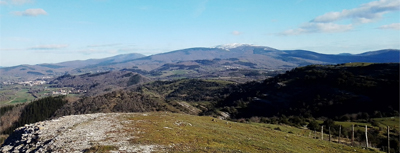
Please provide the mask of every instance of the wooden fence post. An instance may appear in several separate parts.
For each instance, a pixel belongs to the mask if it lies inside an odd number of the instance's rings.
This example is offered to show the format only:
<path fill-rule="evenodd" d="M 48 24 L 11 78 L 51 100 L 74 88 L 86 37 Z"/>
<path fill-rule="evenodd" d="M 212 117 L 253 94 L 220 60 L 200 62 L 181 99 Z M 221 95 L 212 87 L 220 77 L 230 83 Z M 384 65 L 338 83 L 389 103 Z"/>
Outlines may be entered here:
<path fill-rule="evenodd" d="M 314 130 L 314 138 L 317 139 L 316 134 L 316 130 Z"/>
<path fill-rule="evenodd" d="M 390 133 L 389 135 L 390 129 L 388 125 L 387 127 L 387 135 L 388 145 L 388 149 L 387 147 L 388 151 L 386 152 L 390 153 Z"/>
<path fill-rule="evenodd" d="M 321 140 L 323 140 L 323 124 L 321 127 Z"/>
<path fill-rule="evenodd" d="M 368 143 L 367 130 L 367 125 L 365 125 L 365 130 L 366 144 L 366 148 L 368 148 Z"/>
<path fill-rule="evenodd" d="M 341 124 L 339 128 L 339 132 L 338 143 L 340 144 L 341 131 Z"/>
<path fill-rule="evenodd" d="M 329 128 L 329 142 L 331 142 L 331 138 L 330 127 Z"/>
<path fill-rule="evenodd" d="M 352 124 L 352 134 L 351 141 L 351 145 L 354 146 L 354 124 Z"/>

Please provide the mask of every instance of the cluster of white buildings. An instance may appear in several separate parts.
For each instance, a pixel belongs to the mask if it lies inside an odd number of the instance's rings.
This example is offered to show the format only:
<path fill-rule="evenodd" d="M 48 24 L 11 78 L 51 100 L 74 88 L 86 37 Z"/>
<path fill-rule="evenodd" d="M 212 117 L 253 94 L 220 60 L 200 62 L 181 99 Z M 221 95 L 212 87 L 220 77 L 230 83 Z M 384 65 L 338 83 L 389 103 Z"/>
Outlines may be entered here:
<path fill-rule="evenodd" d="M 20 84 L 26 86 L 30 86 L 39 85 L 46 84 L 46 81 L 40 80 L 36 80 L 38 81 L 29 81 L 13 82 L 1 82 L 5 85 Z"/>
<path fill-rule="evenodd" d="M 28 86 L 39 85 L 46 84 L 46 81 L 40 80 L 36 81 L 32 81 L 18 82 L 18 84 L 22 84 L 22 85 L 26 86 L 30 85 Z"/>
<path fill-rule="evenodd" d="M 224 66 L 225 68 L 229 70 L 230 69 L 240 69 L 240 67 L 230 66 Z"/>
<path fill-rule="evenodd" d="M 72 92 L 70 91 L 72 90 L 62 90 L 62 89 L 58 91 L 52 91 L 52 95 L 66 95 Z"/>
<path fill-rule="evenodd" d="M 14 84 L 14 82 L 1 82 L 5 85 L 10 85 Z"/>
<path fill-rule="evenodd" d="M 73 90 L 67 90 L 61 89 L 57 91 L 52 91 L 52 95 L 61 95 L 74 94 L 85 93 L 88 91 L 86 90 L 77 90 L 71 89 Z"/>

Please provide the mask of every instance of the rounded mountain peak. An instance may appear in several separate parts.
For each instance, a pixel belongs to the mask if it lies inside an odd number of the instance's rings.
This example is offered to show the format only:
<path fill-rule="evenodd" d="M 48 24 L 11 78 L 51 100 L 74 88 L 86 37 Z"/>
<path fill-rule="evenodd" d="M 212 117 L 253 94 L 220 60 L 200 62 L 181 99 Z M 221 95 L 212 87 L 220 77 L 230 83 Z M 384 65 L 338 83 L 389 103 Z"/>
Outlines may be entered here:
<path fill-rule="evenodd" d="M 214 48 L 227 49 L 231 49 L 244 46 L 254 46 L 252 44 L 248 44 L 236 43 L 232 43 L 230 44 L 218 45 Z"/>
<path fill-rule="evenodd" d="M 245 48 L 243 47 L 249 48 L 247 47 L 256 48 L 264 48 L 264 50 L 278 50 L 270 47 L 262 46 L 261 46 L 250 44 L 234 43 L 230 44 L 219 45 L 214 48 L 217 48 L 227 50 L 237 49 L 240 48 Z"/>

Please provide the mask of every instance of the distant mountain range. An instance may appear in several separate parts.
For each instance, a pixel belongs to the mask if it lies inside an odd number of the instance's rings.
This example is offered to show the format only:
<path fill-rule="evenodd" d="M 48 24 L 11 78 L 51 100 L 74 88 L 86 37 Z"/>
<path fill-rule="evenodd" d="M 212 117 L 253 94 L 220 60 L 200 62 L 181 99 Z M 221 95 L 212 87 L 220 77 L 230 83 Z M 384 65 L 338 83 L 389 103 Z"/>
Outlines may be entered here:
<path fill-rule="evenodd" d="M 375 51 L 371 51 L 359 54 L 322 54 L 305 50 L 280 50 L 264 46 L 257 46 L 245 44 L 231 44 L 229 45 L 222 45 L 209 48 L 202 47 L 184 49 L 148 56 L 136 53 L 119 55 L 101 59 L 93 59 L 77 61 L 73 61 L 51 64 L 22 65 L 10 67 L 4 67 L 0 68 L 0 80 L 5 80 L 19 78 L 26 78 L 50 76 L 58 76 L 66 73 L 73 74 L 92 73 L 126 69 L 135 69 L 135 71 L 148 72 L 153 72 L 163 70 L 192 70 L 198 73 L 214 71 L 219 71 L 232 68 L 243 69 L 263 69 L 267 70 L 284 69 L 290 69 L 295 67 L 313 64 L 333 64 L 355 62 L 388 63 L 399 63 L 399 58 L 400 50 L 394 49 L 388 49 Z"/>

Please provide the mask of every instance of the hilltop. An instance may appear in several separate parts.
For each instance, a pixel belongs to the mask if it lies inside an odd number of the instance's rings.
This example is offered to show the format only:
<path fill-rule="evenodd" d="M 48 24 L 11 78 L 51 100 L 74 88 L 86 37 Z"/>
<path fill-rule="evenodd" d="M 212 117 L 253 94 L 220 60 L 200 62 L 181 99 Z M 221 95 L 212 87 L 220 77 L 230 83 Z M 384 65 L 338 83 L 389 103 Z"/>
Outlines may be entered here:
<path fill-rule="evenodd" d="M 131 88 L 144 83 L 150 82 L 150 79 L 141 75 L 137 73 L 126 71 L 105 71 L 107 72 L 95 73 L 88 73 L 77 75 L 71 75 L 69 74 L 58 77 L 49 82 L 50 86 L 56 88 L 71 87 L 77 90 L 83 90 L 87 91 L 84 96 L 92 96 L 105 94 L 113 91 L 127 88 Z"/>
<path fill-rule="evenodd" d="M 42 122 L 26 125 L 17 129 L 6 141 L 0 149 L 3 152 L 89 152 L 112 152 L 116 151 L 129 152 L 242 152 L 353 152 L 370 152 L 370 150 L 365 150 L 311 138 L 309 134 L 310 130 L 304 130 L 286 126 L 266 124 L 254 124 L 238 123 L 214 119 L 211 117 L 203 117 L 163 112 L 156 113 L 125 113 L 93 114 L 66 116 L 59 118 Z"/>
<path fill-rule="evenodd" d="M 390 116 L 398 115 L 399 99 L 398 95 L 399 91 L 399 64 L 382 64 L 360 63 L 349 63 L 351 64 L 327 65 L 314 65 L 296 68 L 261 82 L 250 82 L 243 84 L 232 90 L 229 96 L 215 105 L 224 111 L 226 111 L 237 118 L 256 116 L 262 116 L 271 117 L 278 114 L 291 115 L 307 117 L 326 117 L 338 119 L 344 116 L 355 119 L 358 114 L 363 112 L 375 117 Z"/>
<path fill-rule="evenodd" d="M 102 84 L 108 86 L 108 81 L 120 83 L 122 89 L 92 96 L 74 97 L 47 97 L 28 103 L 3 107 L 0 125 L 1 132 L 6 135 L 11 134 L 14 129 L 23 125 L 63 116 L 99 113 L 162 112 L 166 111 L 176 113 L 211 116 L 232 121 L 290 125 L 293 129 L 307 129 L 319 131 L 321 126 L 330 127 L 332 136 L 338 137 L 339 125 L 343 125 L 342 132 L 342 137 L 351 137 L 350 124 L 368 125 L 368 137 L 370 144 L 382 150 L 387 145 L 385 128 L 386 122 L 390 120 L 391 129 L 390 133 L 392 150 L 398 151 L 398 142 L 396 138 L 400 133 L 391 119 L 383 120 L 383 117 L 389 117 L 398 116 L 399 98 L 399 63 L 384 64 L 364 63 L 347 63 L 349 64 L 325 65 L 313 65 L 296 68 L 262 81 L 254 81 L 241 84 L 236 82 L 221 80 L 187 79 L 179 79 L 168 81 L 156 81 L 145 83 L 146 79 L 138 74 L 127 71 L 99 73 L 95 74 L 67 75 L 57 78 L 58 83 L 52 85 L 66 85 L 90 87 L 92 82 L 100 80 L 108 75 L 117 77 L 99 83 L 92 91 L 105 91 Z M 356 141 L 360 143 L 364 142 L 363 130 L 358 126 L 355 135 Z"/>

